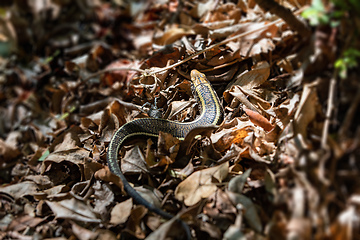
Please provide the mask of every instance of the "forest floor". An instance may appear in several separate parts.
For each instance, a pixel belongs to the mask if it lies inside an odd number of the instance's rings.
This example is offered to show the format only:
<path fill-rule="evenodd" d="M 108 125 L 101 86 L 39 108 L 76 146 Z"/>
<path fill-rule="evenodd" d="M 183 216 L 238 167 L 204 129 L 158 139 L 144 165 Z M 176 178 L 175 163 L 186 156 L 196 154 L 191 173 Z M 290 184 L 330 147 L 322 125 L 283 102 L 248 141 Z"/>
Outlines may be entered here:
<path fill-rule="evenodd" d="M 287 0 L 283 1 L 247 0 L 230 1 L 170 0 L 136 1 L 116 0 L 26 1 L 2 1 L 0 7 L 0 170 L 0 239 L 186 239 L 186 227 L 192 239 L 360 239 L 360 123 L 360 86 L 358 64 L 360 56 L 360 3 L 356 1 Z M 124 124 L 135 119 L 148 117 L 149 105 L 156 105 L 161 111 L 163 118 L 179 122 L 191 122 L 198 116 L 201 109 L 191 89 L 190 72 L 195 69 L 203 73 L 216 91 L 225 115 L 220 125 L 194 128 L 183 141 L 161 131 L 157 139 L 140 136 L 127 141 L 120 151 L 119 164 L 128 181 L 145 199 L 176 217 L 167 221 L 136 202 L 124 191 L 122 181 L 108 169 L 107 162 L 108 145 L 115 131 Z"/>

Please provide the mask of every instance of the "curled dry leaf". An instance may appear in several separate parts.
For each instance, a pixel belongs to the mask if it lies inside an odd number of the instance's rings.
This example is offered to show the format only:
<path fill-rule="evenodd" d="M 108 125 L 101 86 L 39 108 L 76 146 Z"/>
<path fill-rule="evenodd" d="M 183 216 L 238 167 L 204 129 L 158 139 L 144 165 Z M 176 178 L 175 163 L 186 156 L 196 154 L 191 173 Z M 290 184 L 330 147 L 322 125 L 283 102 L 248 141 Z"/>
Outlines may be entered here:
<path fill-rule="evenodd" d="M 295 122 L 294 126 L 295 134 L 300 134 L 304 140 L 305 138 L 306 140 L 308 133 L 308 126 L 314 119 L 316 115 L 317 110 L 317 106 L 319 105 L 318 99 L 315 87 L 310 85 L 311 84 L 306 84 L 300 100 L 299 106 L 294 116 Z"/>
<path fill-rule="evenodd" d="M 100 181 L 95 181 L 95 182 L 91 187 L 90 189 L 84 189 L 81 193 L 86 196 L 90 195 L 88 194 L 93 194 L 94 200 L 93 208 L 94 212 L 98 214 L 103 218 L 108 217 L 108 213 L 109 205 L 110 207 L 113 203 L 115 199 L 115 195 L 111 188 L 109 184 L 104 184 Z"/>
<path fill-rule="evenodd" d="M 254 123 L 256 125 L 261 127 L 266 131 L 270 131 L 274 128 L 272 124 L 264 117 L 258 113 L 246 108 L 244 108 L 244 110 L 249 117 L 250 121 Z"/>
<path fill-rule="evenodd" d="M 145 234 L 144 230 L 142 226 L 142 219 L 146 214 L 149 211 L 143 206 L 138 206 L 133 209 L 132 210 L 129 218 L 127 222 L 127 229 L 124 231 L 140 239 L 144 239 L 145 238 Z"/>
<path fill-rule="evenodd" d="M 197 171 L 193 173 L 186 179 L 180 183 L 177 187 L 175 191 L 175 196 L 178 200 L 183 201 L 185 205 L 190 206 L 194 205 L 199 202 L 202 198 L 206 198 L 216 191 L 217 187 L 213 180 L 216 179 L 219 183 L 227 177 L 229 164 L 228 162 L 227 162 L 217 166 L 206 169 Z"/>
<path fill-rule="evenodd" d="M 40 191 L 34 194 L 35 199 L 39 200 L 46 199 L 51 199 L 58 194 L 68 191 L 69 187 L 65 185 L 58 185 L 41 191 Z"/>
<path fill-rule="evenodd" d="M 123 186 L 123 185 L 119 177 L 114 174 L 110 171 L 108 167 L 105 167 L 105 168 L 98 170 L 94 175 L 96 179 L 99 179 L 108 182 L 112 182 L 120 188 L 124 193 Z"/>
<path fill-rule="evenodd" d="M 182 111 L 187 108 L 194 104 L 193 103 L 189 101 L 172 101 L 169 106 L 165 114 L 167 117 L 168 115 L 168 119 L 180 121 L 184 120 L 184 119 L 186 116 L 186 114 L 183 114 L 183 117 L 180 118 L 178 117 Z M 177 116 L 177 119 L 174 118 L 176 118 Z"/>

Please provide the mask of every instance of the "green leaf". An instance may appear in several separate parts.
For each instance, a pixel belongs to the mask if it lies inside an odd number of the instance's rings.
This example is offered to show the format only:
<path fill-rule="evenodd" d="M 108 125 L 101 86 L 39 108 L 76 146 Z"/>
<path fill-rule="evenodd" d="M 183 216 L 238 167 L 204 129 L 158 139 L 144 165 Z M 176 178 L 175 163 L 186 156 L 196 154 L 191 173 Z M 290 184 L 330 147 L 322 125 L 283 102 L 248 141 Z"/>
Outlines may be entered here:
<path fill-rule="evenodd" d="M 53 60 L 53 59 L 61 53 L 59 52 L 61 51 L 57 50 L 53 53 L 53 55 L 48 57 L 48 58 L 45 59 L 44 63 L 47 64 Z"/>
<path fill-rule="evenodd" d="M 347 73 L 349 69 L 354 68 L 358 66 L 358 62 L 360 57 L 360 51 L 354 48 L 349 48 L 344 52 L 343 57 L 340 58 L 336 60 L 334 66 L 339 72 L 339 76 L 343 79 L 347 77 Z"/>
<path fill-rule="evenodd" d="M 325 24 L 329 23 L 330 19 L 330 18 L 327 13 L 326 14 L 325 8 L 321 0 L 313 0 L 312 3 L 311 7 L 310 7 L 303 12 L 302 15 L 305 19 L 308 19 L 311 25 L 314 26 L 321 24 Z"/>
<path fill-rule="evenodd" d="M 70 114 L 71 113 L 76 110 L 76 107 L 74 106 L 72 106 L 68 112 L 66 112 L 59 117 L 59 120 L 63 120 L 67 118 Z"/>
<path fill-rule="evenodd" d="M 47 149 L 38 160 L 40 162 L 44 161 L 46 158 L 50 153 L 48 149 Z"/>

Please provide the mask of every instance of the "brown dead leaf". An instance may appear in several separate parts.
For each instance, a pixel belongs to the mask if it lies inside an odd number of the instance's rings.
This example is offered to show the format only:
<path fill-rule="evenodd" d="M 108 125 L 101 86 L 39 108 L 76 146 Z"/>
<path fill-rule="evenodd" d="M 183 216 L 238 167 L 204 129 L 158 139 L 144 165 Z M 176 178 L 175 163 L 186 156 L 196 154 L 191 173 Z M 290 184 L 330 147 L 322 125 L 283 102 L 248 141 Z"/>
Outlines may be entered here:
<path fill-rule="evenodd" d="M 98 238 L 99 234 L 90 230 L 80 226 L 74 222 L 72 220 L 71 224 L 71 228 L 75 236 L 80 240 L 95 240 Z"/>
<path fill-rule="evenodd" d="M 0 138 L 0 160 L 6 162 L 8 162 L 12 160 L 18 156 L 20 155 L 20 153 L 18 149 L 17 149 L 13 146 L 9 145 L 4 141 Z"/>
<path fill-rule="evenodd" d="M 218 5 L 216 9 L 214 9 L 212 15 L 209 16 L 209 22 L 218 22 L 222 23 L 223 22 L 228 22 L 225 20 L 231 20 L 232 24 L 233 22 L 237 22 L 240 20 L 241 16 L 241 12 L 240 8 L 237 7 L 235 3 L 229 2 L 228 2 L 221 5 Z"/>
<path fill-rule="evenodd" d="M 208 197 L 207 202 L 204 207 L 203 210 L 204 214 L 208 215 L 210 218 L 214 219 L 218 222 L 221 222 L 222 227 L 227 226 L 229 226 L 235 220 L 234 216 L 238 213 L 237 212 L 236 208 L 232 203 L 225 192 L 220 189 L 218 189 L 218 190 Z"/>
<path fill-rule="evenodd" d="M 156 189 L 151 189 L 142 186 L 140 187 L 135 187 L 136 191 L 148 202 L 159 208 L 161 208 L 162 205 L 161 200 L 163 197 L 161 192 Z"/>
<path fill-rule="evenodd" d="M 221 64 L 225 64 L 235 61 L 233 60 L 240 61 L 239 58 L 241 58 L 241 56 L 239 56 L 239 52 L 223 51 L 222 51 L 211 57 L 207 63 L 207 66 L 212 66 L 214 67 L 223 65 Z M 231 75 L 232 70 L 236 71 L 236 65 L 235 65 L 230 69 L 227 71 L 229 72 L 223 71 L 227 69 L 226 68 L 222 69 L 223 70 L 219 73 L 223 74 L 227 73 L 227 74 Z M 210 81 L 213 80 L 215 80 L 210 76 L 212 75 L 210 71 L 207 77 Z M 229 78 L 225 78 L 224 81 L 228 79 Z"/>
<path fill-rule="evenodd" d="M 181 55 L 178 48 L 173 47 L 171 48 L 168 47 L 154 53 L 150 58 L 146 59 L 140 68 L 143 69 L 152 68 L 159 68 L 167 66 L 169 62 L 178 61 L 181 56 Z M 160 79 L 161 79 L 168 74 L 167 71 L 164 73 L 160 73 Z"/>
<path fill-rule="evenodd" d="M 68 161 L 74 163 L 72 164 L 77 164 L 82 165 L 85 159 L 86 161 L 89 157 L 90 152 L 82 148 L 76 147 L 74 147 L 76 148 L 57 151 L 51 153 L 45 158 L 44 165 L 48 165 L 54 162 L 56 163 L 60 163 L 63 161 Z M 67 144 L 63 144 L 64 146 Z"/>
<path fill-rule="evenodd" d="M 190 206 L 194 205 L 199 202 L 202 198 L 206 198 L 216 191 L 217 187 L 213 180 L 216 179 L 219 183 L 226 178 L 228 174 L 229 163 L 227 162 L 218 166 L 202 170 L 197 171 L 189 176 L 189 177 L 180 183 L 177 187 L 175 191 L 175 196 L 178 200 L 183 201 L 185 205 Z"/>
<path fill-rule="evenodd" d="M 266 131 L 270 131 L 274 128 L 272 124 L 264 117 L 258 113 L 246 108 L 244 108 L 244 110 L 249 117 L 250 121 L 254 123 L 256 125 L 261 127 Z"/>
<path fill-rule="evenodd" d="M 224 93 L 224 97 L 227 102 L 232 102 L 231 106 L 233 107 L 237 107 L 238 104 L 241 103 L 248 108 L 255 112 L 259 112 L 255 106 L 249 101 L 247 97 L 244 93 L 239 86 L 233 86 L 229 91 L 225 91 Z M 233 98 L 234 97 L 236 98 Z"/>
<path fill-rule="evenodd" d="M 242 144 L 245 137 L 249 135 L 247 134 L 252 131 L 253 126 L 251 122 L 244 122 L 238 119 L 234 119 L 233 121 L 228 124 L 226 124 L 222 125 L 221 130 L 218 130 L 218 132 L 211 135 L 211 140 L 213 143 L 216 149 L 220 151 L 224 151 L 230 148 L 231 145 L 234 144 L 240 145 Z"/>
<path fill-rule="evenodd" d="M 94 176 L 97 180 L 98 179 L 108 182 L 112 182 L 120 188 L 124 192 L 125 192 L 123 189 L 123 185 L 119 177 L 114 174 L 110 171 L 108 167 L 104 167 L 106 168 L 101 169 L 96 172 L 95 172 Z"/>
<path fill-rule="evenodd" d="M 272 105 L 259 96 L 264 91 L 258 89 L 268 78 L 270 74 L 270 66 L 267 61 L 262 61 L 253 66 L 251 71 L 240 74 L 232 83 L 228 84 L 227 89 L 223 94 L 226 101 L 228 102 L 232 101 L 234 97 L 240 101 L 244 105 L 248 108 L 255 112 L 260 112 L 257 108 L 257 106 L 261 106 L 262 109 L 269 109 Z"/>
<path fill-rule="evenodd" d="M 139 145 L 135 145 L 128 151 L 126 151 L 125 156 L 122 158 L 121 163 L 121 170 L 125 173 L 133 174 L 138 173 L 149 173 L 149 168 L 143 153 Z"/>
<path fill-rule="evenodd" d="M 121 126 L 119 121 L 122 121 L 120 117 L 120 119 L 115 116 L 117 115 L 111 114 L 110 113 L 111 109 L 107 109 L 103 111 L 102 112 L 98 131 L 100 131 L 101 135 L 101 140 L 105 142 L 109 142 L 111 140 L 112 136 L 117 129 Z"/>
<path fill-rule="evenodd" d="M 111 188 L 109 184 L 104 184 L 100 181 L 94 181 L 96 182 L 92 185 L 92 189 L 87 190 L 93 194 L 95 201 L 93 205 L 93 208 L 94 212 L 98 214 L 104 218 L 108 216 L 108 210 L 110 206 L 111 206 L 115 199 L 115 195 L 112 188 Z M 87 188 L 83 189 L 81 193 L 85 196 L 89 194 L 86 190 L 86 189 Z"/>
<path fill-rule="evenodd" d="M 180 39 L 184 36 L 195 34 L 193 30 L 189 29 L 179 28 L 178 26 L 174 26 L 174 25 L 163 33 L 158 32 L 154 37 L 153 40 L 155 44 L 162 45 L 162 46 L 165 45 L 170 44 Z"/>
<path fill-rule="evenodd" d="M 287 239 L 286 237 L 287 231 L 286 226 L 287 228 L 287 220 L 284 213 L 280 211 L 275 211 L 275 212 L 272 217 L 272 218 L 266 228 L 265 233 L 268 235 L 269 239 L 276 239 L 283 240 Z"/>
<path fill-rule="evenodd" d="M 249 53 L 249 56 L 255 56 L 263 53 L 267 53 L 270 52 L 275 49 L 276 46 L 275 45 L 273 41 L 273 39 L 261 39 L 253 45 Z"/>
<path fill-rule="evenodd" d="M 110 131 L 105 131 L 105 129 L 110 128 L 111 128 L 111 126 L 109 127 L 107 126 L 111 124 L 107 124 L 112 120 L 110 120 L 111 116 L 110 111 L 109 109 L 105 109 L 102 113 L 100 121 L 99 128 L 98 130 L 100 134 L 101 134 L 104 139 L 105 140 L 109 139 L 110 141 L 111 137 L 110 134 L 107 133 Z"/>
<path fill-rule="evenodd" d="M 278 106 L 268 110 L 271 111 L 270 114 L 274 113 L 276 115 L 276 119 L 279 119 L 279 121 L 277 121 L 277 126 L 278 126 L 282 129 L 289 123 L 290 119 L 290 118 L 295 112 L 297 106 L 299 102 L 300 98 L 299 94 L 295 94 L 290 100 L 285 101 Z"/>
<path fill-rule="evenodd" d="M 14 231 L 18 232 L 23 231 L 28 228 L 33 228 L 45 221 L 46 220 L 42 218 L 32 217 L 28 215 L 27 215 L 20 217 L 13 220 L 10 224 L 7 229 L 9 231 Z"/>
<path fill-rule="evenodd" d="M 143 206 L 137 206 L 136 208 L 132 209 L 130 216 L 127 223 L 127 227 L 124 231 L 140 239 L 142 239 L 146 236 L 144 231 L 141 225 L 142 219 L 147 213 L 149 211 Z"/>
<path fill-rule="evenodd" d="M 159 134 L 158 143 L 158 147 L 157 154 L 160 155 L 165 155 L 169 156 L 171 160 L 175 161 L 175 159 L 178 153 L 180 146 L 180 140 L 179 140 L 171 135 L 171 134 L 160 132 Z"/>
<path fill-rule="evenodd" d="M 258 23 L 253 23 L 247 22 L 249 23 L 239 23 L 239 24 L 228 27 L 215 30 L 211 32 L 211 37 L 216 38 L 221 38 L 226 37 L 232 34 L 235 35 L 242 33 L 253 31 L 253 30 L 258 29 L 266 25 L 266 22 Z M 253 34 L 248 34 L 241 39 L 243 41 L 248 41 L 261 39 L 266 38 L 270 38 L 270 39 L 275 36 L 279 28 L 275 25 L 271 25 L 266 29 L 252 33 Z"/>
<path fill-rule="evenodd" d="M 346 208 L 346 209 L 342 211 L 336 220 L 331 226 L 331 236 L 335 239 L 354 239 L 355 236 L 358 236 L 359 225 L 357 224 L 359 223 L 358 216 L 358 211 L 355 206 L 351 205 Z"/>
<path fill-rule="evenodd" d="M 240 159 L 240 157 L 244 152 L 248 151 L 247 148 L 248 147 L 242 148 L 237 145 L 233 144 L 230 147 L 230 149 L 226 151 L 222 158 L 218 160 L 218 162 L 219 164 L 227 161 L 233 161 L 235 162 Z"/>
<path fill-rule="evenodd" d="M 133 202 L 131 198 L 129 198 L 129 199 L 115 205 L 111 211 L 111 216 L 110 223 L 116 225 L 122 224 L 126 222 L 130 215 L 132 207 L 133 207 Z"/>
<path fill-rule="evenodd" d="M 183 236 L 184 232 L 184 230 L 179 221 L 177 221 L 176 217 L 175 217 L 163 224 L 150 234 L 149 235 L 146 239 L 149 240 L 164 240 L 168 239 L 185 238 L 185 236 Z"/>
<path fill-rule="evenodd" d="M 316 115 L 317 109 L 318 104 L 319 104 L 317 95 L 315 87 L 310 85 L 311 84 L 306 84 L 304 88 L 304 90 L 301 97 L 299 105 L 294 117 L 295 122 L 294 126 L 295 134 L 299 134 L 301 135 L 303 139 L 307 139 L 308 126 L 314 119 Z"/>
<path fill-rule="evenodd" d="M 114 114 L 117 118 L 119 121 L 119 126 L 121 126 L 126 123 L 126 117 L 125 119 L 126 113 L 124 104 L 122 104 L 118 101 L 114 101 L 109 105 L 110 113 L 110 114 Z"/>
<path fill-rule="evenodd" d="M 119 82 L 124 82 L 129 83 L 132 78 L 134 77 L 135 73 L 133 70 L 129 75 L 128 71 L 122 70 L 115 70 L 105 73 L 101 79 L 104 85 L 109 86 L 113 86 L 114 83 Z M 104 69 L 109 70 L 115 68 L 125 68 L 123 69 L 130 68 L 136 68 L 140 67 L 138 62 L 131 61 L 127 59 L 118 59 L 110 64 Z"/>
<path fill-rule="evenodd" d="M 82 165 L 80 159 L 76 159 L 77 163 L 73 163 L 66 160 L 65 161 L 67 151 L 63 152 L 52 155 L 53 159 L 50 159 L 43 162 L 40 169 L 42 174 L 44 174 L 48 176 L 53 183 L 55 185 L 66 182 L 78 181 L 81 180 L 82 175 L 81 173 Z M 59 156 L 60 159 L 55 158 L 54 156 Z M 75 152 L 73 157 L 77 156 Z M 54 160 L 59 160 L 59 162 L 55 162 Z"/>
<path fill-rule="evenodd" d="M 46 189 L 38 192 L 33 195 L 36 200 L 51 199 L 58 194 L 62 193 L 63 192 L 67 192 L 69 191 L 69 187 L 65 185 L 58 185 L 51 188 Z"/>
<path fill-rule="evenodd" d="M 52 183 L 49 178 L 48 176 L 42 175 L 29 175 L 25 177 L 24 176 L 24 180 L 27 180 L 35 182 L 38 186 L 38 187 L 42 189 L 52 187 Z"/>
<path fill-rule="evenodd" d="M 51 153 L 53 150 L 54 152 L 59 151 L 75 149 L 78 149 L 81 145 L 80 139 L 79 138 L 79 134 L 82 134 L 83 132 L 81 128 L 77 126 L 72 126 L 72 127 L 68 129 L 59 135 L 60 136 L 55 137 L 50 149 Z"/>
<path fill-rule="evenodd" d="M 188 155 L 193 145 L 196 141 L 196 136 L 200 135 L 201 136 L 205 136 L 210 137 L 213 131 L 217 129 L 218 127 L 214 125 L 206 125 L 208 126 L 203 126 L 194 128 L 186 135 L 184 140 L 181 144 L 180 152 L 183 152 L 185 149 L 185 155 Z"/>
<path fill-rule="evenodd" d="M 247 90 L 251 90 L 254 88 L 258 87 L 265 82 L 268 78 L 270 74 L 270 66 L 268 62 L 264 61 L 258 63 L 252 67 L 251 71 L 245 73 L 240 75 L 235 81 L 232 85 L 238 85 Z"/>
<path fill-rule="evenodd" d="M 13 197 L 14 199 L 18 199 L 25 196 L 30 195 L 37 193 L 38 186 L 33 182 L 27 181 L 23 182 L 22 182 L 15 184 L 0 187 L 0 192 L 6 193 Z"/>
<path fill-rule="evenodd" d="M 199 18 L 203 17 L 207 12 L 212 10 L 215 6 L 216 5 L 216 1 L 214 0 L 209 0 L 211 1 L 201 2 L 197 2 L 199 3 L 195 5 L 194 8 L 191 9 L 190 14 L 190 15 L 194 17 Z"/>
<path fill-rule="evenodd" d="M 307 239 L 311 238 L 311 234 L 312 230 L 311 227 L 311 223 L 309 219 L 305 218 L 293 218 L 288 222 L 287 227 L 287 237 L 290 238 L 294 236 L 296 236 L 300 238 L 301 239 Z"/>
<path fill-rule="evenodd" d="M 84 165 L 84 180 L 90 180 L 95 173 L 96 172 L 104 167 L 103 166 L 103 165 L 99 163 L 99 159 L 97 162 L 96 159 L 96 154 L 95 156 L 93 161 L 85 161 L 83 167 Z M 96 153 L 96 151 L 94 152 Z"/>
<path fill-rule="evenodd" d="M 178 113 L 180 113 L 185 109 L 193 105 L 193 103 L 189 101 L 172 101 L 167 109 L 166 113 L 163 115 L 167 116 L 168 119 L 173 120 L 182 121 L 186 117 L 186 113 L 181 115 L 184 116 L 180 118 L 177 116 L 181 114 Z"/>
<path fill-rule="evenodd" d="M 57 202 L 53 201 L 51 201 L 45 200 L 46 204 L 50 207 L 56 218 L 65 219 L 71 219 L 77 221 L 88 222 L 97 223 L 101 222 L 101 219 L 99 219 L 90 206 L 85 204 L 83 201 L 80 201 L 74 198 L 69 198 L 71 199 L 65 199 Z"/>
<path fill-rule="evenodd" d="M 98 44 L 93 47 L 86 61 L 86 67 L 92 71 L 98 71 L 100 67 L 101 68 L 104 67 L 112 61 L 114 56 L 113 55 L 111 49 L 107 46 L 103 44 Z"/>

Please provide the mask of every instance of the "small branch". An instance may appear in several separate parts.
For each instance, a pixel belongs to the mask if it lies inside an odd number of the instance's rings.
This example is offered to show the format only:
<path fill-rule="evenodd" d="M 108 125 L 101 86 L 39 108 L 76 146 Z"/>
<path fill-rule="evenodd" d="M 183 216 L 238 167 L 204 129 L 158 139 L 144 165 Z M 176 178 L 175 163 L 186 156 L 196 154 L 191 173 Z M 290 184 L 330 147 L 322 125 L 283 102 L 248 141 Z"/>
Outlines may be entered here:
<path fill-rule="evenodd" d="M 322 149 L 326 149 L 327 145 L 328 131 L 329 128 L 331 115 L 333 107 L 334 92 L 335 92 L 336 81 L 335 77 L 332 77 L 330 83 L 328 99 L 328 102 L 326 114 L 326 118 L 324 124 L 321 142 L 321 145 Z"/>
<path fill-rule="evenodd" d="M 281 18 L 289 25 L 291 29 L 298 32 L 299 34 L 305 38 L 307 38 L 310 36 L 311 32 L 308 26 L 297 18 L 289 9 L 279 4 L 273 0 L 255 0 L 255 1 L 264 11 L 268 11 L 271 13 L 276 15 Z"/>

